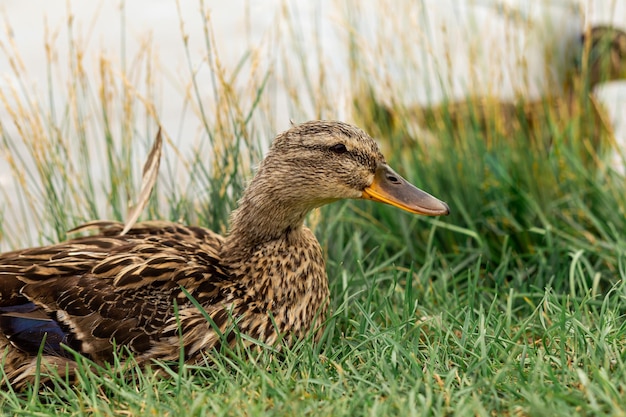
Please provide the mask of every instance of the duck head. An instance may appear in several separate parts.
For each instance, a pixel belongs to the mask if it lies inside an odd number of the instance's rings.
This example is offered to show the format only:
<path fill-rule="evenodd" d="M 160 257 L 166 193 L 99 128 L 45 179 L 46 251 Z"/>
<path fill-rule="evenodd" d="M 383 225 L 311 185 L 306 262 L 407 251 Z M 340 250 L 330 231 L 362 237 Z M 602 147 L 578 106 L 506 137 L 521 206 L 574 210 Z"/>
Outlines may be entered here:
<path fill-rule="evenodd" d="M 389 167 L 374 140 L 359 128 L 342 122 L 330 121 L 313 121 L 297 125 L 277 136 L 240 202 L 239 208 L 233 213 L 231 233 L 250 234 L 260 239 L 272 239 L 288 230 L 296 230 L 301 226 L 307 213 L 314 208 L 342 199 L 366 199 L 389 204 L 410 212 L 429 216 L 448 215 L 449 209 L 445 203 L 412 185 Z"/>
<path fill-rule="evenodd" d="M 603 82 L 624 79 L 626 78 L 626 32 L 611 26 L 593 26 L 581 36 L 582 53 L 580 61 L 577 64 L 577 70 L 581 73 L 586 70 L 588 74 L 588 81 L 590 89 Z M 582 64 L 586 61 L 586 65 Z"/>

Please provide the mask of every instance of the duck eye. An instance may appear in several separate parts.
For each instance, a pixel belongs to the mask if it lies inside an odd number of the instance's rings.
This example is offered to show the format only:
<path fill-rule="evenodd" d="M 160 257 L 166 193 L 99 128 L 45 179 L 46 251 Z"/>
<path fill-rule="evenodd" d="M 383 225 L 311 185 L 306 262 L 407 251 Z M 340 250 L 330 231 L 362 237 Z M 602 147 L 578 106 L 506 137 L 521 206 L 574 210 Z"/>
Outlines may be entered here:
<path fill-rule="evenodd" d="M 339 143 L 330 147 L 330 150 L 335 153 L 340 154 L 347 152 L 347 149 L 345 145 L 341 143 Z"/>

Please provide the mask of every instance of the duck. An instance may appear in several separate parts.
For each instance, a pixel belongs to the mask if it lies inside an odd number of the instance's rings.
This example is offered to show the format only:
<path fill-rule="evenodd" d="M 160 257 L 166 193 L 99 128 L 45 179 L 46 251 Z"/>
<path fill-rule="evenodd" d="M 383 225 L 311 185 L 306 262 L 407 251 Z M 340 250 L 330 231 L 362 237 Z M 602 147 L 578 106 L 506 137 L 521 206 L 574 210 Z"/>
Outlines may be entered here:
<path fill-rule="evenodd" d="M 605 82 L 626 79 L 626 32 L 613 26 L 600 25 L 591 27 L 588 31 L 581 33 L 580 42 L 582 46 L 582 53 L 577 56 L 573 76 L 567 78 L 566 85 L 570 91 L 575 88 L 577 83 L 584 83 L 584 92 L 592 92 L 595 87 Z"/>
<path fill-rule="evenodd" d="M 582 32 L 578 40 L 578 51 L 565 74 L 563 85 L 559 92 L 550 94 L 536 100 L 504 100 L 495 97 L 471 95 L 460 101 L 451 101 L 431 106 L 419 106 L 397 109 L 379 103 L 370 91 L 370 99 L 365 100 L 373 104 L 369 112 L 383 127 L 377 130 L 386 136 L 408 124 L 413 124 L 426 132 L 437 132 L 451 129 L 456 132 L 476 129 L 485 135 L 486 140 L 491 140 L 494 133 L 502 137 L 511 137 L 515 132 L 524 131 L 544 149 L 551 138 L 545 138 L 541 130 L 547 123 L 561 125 L 578 116 L 589 117 L 593 120 L 585 126 L 589 131 L 580 132 L 580 136 L 597 136 L 599 131 L 608 131 L 612 136 L 612 129 L 603 108 L 598 104 L 592 92 L 599 85 L 606 82 L 626 79 L 626 32 L 613 26 L 597 25 Z M 598 143 L 599 139 L 594 137 L 593 141 Z M 409 142 L 415 141 L 409 137 Z M 429 137 L 423 133 L 422 137 Z"/>
<path fill-rule="evenodd" d="M 112 363 L 116 354 L 130 354 L 141 367 L 155 360 L 195 363 L 219 351 L 222 346 L 235 344 L 239 333 L 259 342 L 260 346 L 277 346 L 307 337 L 318 340 L 329 310 L 329 286 L 322 249 L 313 232 L 305 226 L 305 218 L 312 209 L 344 199 L 364 199 L 388 204 L 411 213 L 429 216 L 448 215 L 447 204 L 411 184 L 389 167 L 373 138 L 356 126 L 338 121 L 311 121 L 295 125 L 276 136 L 231 216 L 227 234 L 223 236 L 206 228 L 159 220 L 137 222 L 124 234 L 122 222 L 98 220 L 78 227 L 74 232 L 96 232 L 51 245 L 0 253 L 0 352 L 4 352 L 3 383 L 15 386 L 30 384 L 40 367 L 69 375 L 76 370 L 76 352 L 99 364 Z"/>

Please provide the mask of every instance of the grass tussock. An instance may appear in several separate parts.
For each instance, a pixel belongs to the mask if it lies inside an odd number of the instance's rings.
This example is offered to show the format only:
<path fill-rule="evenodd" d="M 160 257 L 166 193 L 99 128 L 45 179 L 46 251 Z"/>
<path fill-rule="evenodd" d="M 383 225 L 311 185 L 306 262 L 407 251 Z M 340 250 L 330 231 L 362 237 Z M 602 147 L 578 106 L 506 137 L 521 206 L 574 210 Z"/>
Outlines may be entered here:
<path fill-rule="evenodd" d="M 385 206 L 351 201 L 324 208 L 311 219 L 328 259 L 333 313 L 319 345 L 306 340 L 278 354 L 273 351 L 215 354 L 214 364 L 192 367 L 158 363 L 146 371 L 126 362 L 101 368 L 81 359 L 78 384 L 59 377 L 23 392 L 0 391 L 0 409 L 7 414 L 50 415 L 432 415 L 623 415 L 626 385 L 624 301 L 626 206 L 623 181 L 606 163 L 610 139 L 600 137 L 600 149 L 588 132 L 584 111 L 566 119 L 549 113 L 533 128 L 520 124 L 512 134 L 502 130 L 502 120 L 472 100 L 466 101 L 470 116 L 455 126 L 445 103 L 429 119 L 434 142 L 417 135 L 403 105 L 379 107 L 368 86 L 380 79 L 380 68 L 373 69 L 364 54 L 355 6 L 344 11 L 355 105 L 351 118 L 383 140 L 389 161 L 404 176 L 450 204 L 452 214 L 444 219 L 418 218 Z M 60 33 L 49 32 L 46 39 L 48 86 L 44 91 L 34 87 L 9 35 L 0 42 L 1 54 L 11 62 L 15 82 L 0 88 L 0 102 L 7 117 L 0 120 L 1 150 L 15 184 L 2 191 L 5 204 L 0 210 L 0 247 L 4 250 L 63 239 L 67 230 L 85 221 L 101 218 L 124 219 L 137 195 L 141 166 L 158 128 L 161 106 L 159 60 L 149 40 L 131 57 L 98 54 L 94 63 L 70 18 L 62 31 L 71 41 L 67 59 L 56 56 Z M 318 69 L 289 64 L 288 51 L 304 56 L 303 44 L 271 38 L 275 61 L 265 62 L 266 50 L 252 48 L 233 69 L 223 64 L 212 32 L 209 9 L 200 1 L 205 31 L 200 35 L 181 32 L 189 70 L 180 89 L 185 111 L 197 117 L 196 140 L 191 145 L 167 130 L 161 176 L 143 218 L 169 218 L 225 231 L 228 216 L 273 132 L 275 86 L 285 87 L 289 111 L 302 118 L 332 117 L 333 99 L 328 97 L 323 52 L 316 47 Z M 203 36 L 211 99 L 207 100 L 188 42 L 190 36 Z M 292 10 L 286 4 L 280 14 L 292 41 L 303 37 Z M 305 89 L 296 83 L 296 74 L 305 76 Z"/>

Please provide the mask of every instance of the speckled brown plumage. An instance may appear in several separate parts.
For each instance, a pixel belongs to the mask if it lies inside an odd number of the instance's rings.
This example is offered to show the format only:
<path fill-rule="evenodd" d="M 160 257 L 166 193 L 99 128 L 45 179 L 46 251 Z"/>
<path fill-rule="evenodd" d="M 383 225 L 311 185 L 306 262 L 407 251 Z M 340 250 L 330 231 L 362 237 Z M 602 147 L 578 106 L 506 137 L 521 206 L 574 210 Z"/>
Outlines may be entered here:
<path fill-rule="evenodd" d="M 138 363 L 144 364 L 153 359 L 178 360 L 182 345 L 186 361 L 194 362 L 209 350 L 234 341 L 233 325 L 246 335 L 270 345 L 284 337 L 289 341 L 320 328 L 326 318 L 329 292 L 322 251 L 313 233 L 303 225 L 306 214 L 313 208 L 344 198 L 366 198 L 388 203 L 412 212 L 429 215 L 448 214 L 447 205 L 412 186 L 389 168 L 373 140 L 361 130 L 345 123 L 317 121 L 296 126 L 278 136 L 232 216 L 229 234 L 225 238 L 207 229 L 160 221 L 139 222 L 123 235 L 121 223 L 100 221 L 83 226 L 78 230 L 96 229 L 98 234 L 48 246 L 0 254 L 0 351 L 6 351 L 4 366 L 7 381 L 17 386 L 31 379 L 36 367 L 37 353 L 45 336 L 43 362 L 71 373 L 75 363 L 64 347 L 66 345 L 99 363 L 111 361 L 115 346 L 128 348 Z M 190 299 L 189 295 L 199 303 L 200 309 Z"/>

